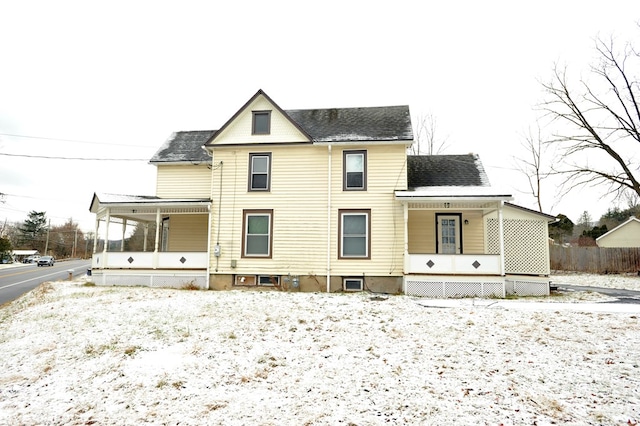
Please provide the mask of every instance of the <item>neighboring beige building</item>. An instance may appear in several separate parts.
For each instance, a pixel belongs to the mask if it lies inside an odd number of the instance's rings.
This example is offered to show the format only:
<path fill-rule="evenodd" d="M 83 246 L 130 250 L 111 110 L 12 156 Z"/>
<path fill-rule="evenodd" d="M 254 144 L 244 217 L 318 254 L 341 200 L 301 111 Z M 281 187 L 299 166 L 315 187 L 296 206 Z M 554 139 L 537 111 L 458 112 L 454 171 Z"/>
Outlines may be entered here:
<path fill-rule="evenodd" d="M 124 240 L 127 226 L 133 222 L 156 223 L 155 245 L 140 252 L 114 252 L 104 249 L 93 254 L 92 273 L 97 284 L 111 285 L 190 286 L 220 290 L 257 286 L 306 291 L 368 291 L 433 296 L 503 296 L 509 293 L 526 294 L 549 294 L 549 261 L 547 224 L 552 217 L 513 205 L 511 195 L 491 187 L 477 155 L 407 156 L 407 148 L 414 142 L 408 106 L 295 110 L 284 110 L 260 90 L 218 130 L 178 132 L 171 136 L 150 161 L 157 167 L 156 196 L 94 195 L 90 210 L 96 214 L 96 234 L 109 241 L 113 221 L 123 224 L 117 236 Z"/>
<path fill-rule="evenodd" d="M 640 220 L 635 217 L 631 217 L 626 221 L 604 234 L 596 239 L 596 243 L 598 247 L 618 248 L 629 247 L 640 247 Z"/>

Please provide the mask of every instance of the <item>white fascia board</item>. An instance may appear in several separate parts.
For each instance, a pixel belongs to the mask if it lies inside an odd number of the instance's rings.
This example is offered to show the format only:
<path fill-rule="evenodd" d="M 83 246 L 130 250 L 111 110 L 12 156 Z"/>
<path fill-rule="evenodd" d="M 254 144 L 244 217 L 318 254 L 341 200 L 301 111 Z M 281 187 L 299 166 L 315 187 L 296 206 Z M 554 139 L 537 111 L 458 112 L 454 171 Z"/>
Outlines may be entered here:
<path fill-rule="evenodd" d="M 361 140 L 353 139 L 355 140 L 341 141 L 313 141 L 313 145 L 326 146 L 326 145 L 341 146 L 368 145 L 402 145 L 409 146 L 413 144 L 413 140 Z"/>

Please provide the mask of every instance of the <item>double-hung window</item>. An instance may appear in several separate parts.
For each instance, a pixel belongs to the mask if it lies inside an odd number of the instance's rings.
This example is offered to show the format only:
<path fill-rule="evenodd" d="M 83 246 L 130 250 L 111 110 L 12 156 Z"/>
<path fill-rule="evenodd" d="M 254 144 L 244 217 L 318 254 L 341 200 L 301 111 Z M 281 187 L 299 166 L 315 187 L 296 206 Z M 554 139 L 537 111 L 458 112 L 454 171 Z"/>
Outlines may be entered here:
<path fill-rule="evenodd" d="M 243 243 L 242 251 L 243 257 L 260 257 L 271 258 L 272 241 L 273 210 L 245 210 L 243 213 Z"/>
<path fill-rule="evenodd" d="M 371 240 L 370 232 L 371 210 L 340 210 L 339 213 L 339 258 L 351 258 L 370 259 L 370 246 Z"/>
<path fill-rule="evenodd" d="M 252 135 L 266 135 L 270 134 L 270 121 L 271 111 L 253 111 L 252 114 Z"/>
<path fill-rule="evenodd" d="M 269 191 L 270 187 L 271 153 L 253 153 L 249 155 L 249 191 Z"/>
<path fill-rule="evenodd" d="M 357 151 L 343 151 L 343 190 L 366 190 L 366 178 L 367 152 L 364 150 L 359 150 Z"/>

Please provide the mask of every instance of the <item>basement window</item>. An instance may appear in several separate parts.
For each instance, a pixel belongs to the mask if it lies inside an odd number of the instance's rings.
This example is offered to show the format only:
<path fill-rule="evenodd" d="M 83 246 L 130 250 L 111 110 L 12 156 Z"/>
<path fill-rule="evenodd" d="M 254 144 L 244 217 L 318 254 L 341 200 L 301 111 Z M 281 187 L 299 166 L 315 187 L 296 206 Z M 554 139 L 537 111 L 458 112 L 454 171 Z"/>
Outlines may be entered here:
<path fill-rule="evenodd" d="M 364 280 L 361 278 L 344 278 L 343 281 L 343 290 L 346 291 L 361 291 L 363 290 L 363 286 Z"/>
<path fill-rule="evenodd" d="M 236 275 L 235 280 L 235 285 L 238 286 L 276 286 L 276 287 L 280 285 L 280 276 L 262 275 Z"/>
<path fill-rule="evenodd" d="M 276 287 L 280 285 L 280 277 L 278 276 L 261 275 L 259 276 L 258 277 L 258 285 L 263 286 L 276 286 Z"/>

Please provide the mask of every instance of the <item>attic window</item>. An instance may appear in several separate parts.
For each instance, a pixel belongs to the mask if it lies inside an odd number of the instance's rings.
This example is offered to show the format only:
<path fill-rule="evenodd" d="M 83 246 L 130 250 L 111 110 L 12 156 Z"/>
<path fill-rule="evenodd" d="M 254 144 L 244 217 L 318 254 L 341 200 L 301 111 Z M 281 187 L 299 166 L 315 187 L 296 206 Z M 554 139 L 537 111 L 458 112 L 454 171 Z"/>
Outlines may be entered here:
<path fill-rule="evenodd" d="M 271 111 L 253 111 L 252 132 L 253 135 L 261 135 L 270 134 L 270 115 Z"/>

